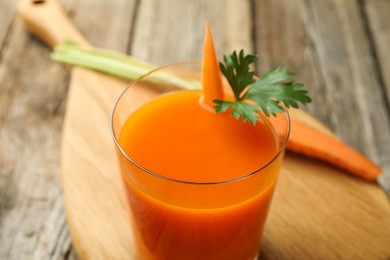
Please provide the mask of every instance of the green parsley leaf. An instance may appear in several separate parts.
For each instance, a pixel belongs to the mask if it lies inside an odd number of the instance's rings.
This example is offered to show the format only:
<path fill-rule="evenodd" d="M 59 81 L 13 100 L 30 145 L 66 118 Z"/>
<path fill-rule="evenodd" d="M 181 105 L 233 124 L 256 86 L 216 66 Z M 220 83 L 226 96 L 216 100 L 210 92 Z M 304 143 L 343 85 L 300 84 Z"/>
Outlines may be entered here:
<path fill-rule="evenodd" d="M 243 50 L 240 50 L 239 57 L 235 51 L 227 57 L 224 55 L 223 60 L 224 58 L 224 63 L 220 63 L 220 69 L 222 73 L 228 81 L 233 91 L 236 100 L 240 100 L 240 94 L 246 87 L 254 82 L 253 75 L 254 77 L 254 72 L 250 70 L 250 64 L 255 61 L 256 56 L 252 55 L 248 55 L 244 56 Z"/>
<path fill-rule="evenodd" d="M 268 116 L 271 114 L 274 115 L 279 112 L 284 112 L 281 103 L 283 103 L 287 108 L 291 106 L 298 109 L 298 102 L 305 104 L 311 102 L 310 96 L 308 96 L 303 84 L 292 81 L 290 81 L 295 74 L 284 69 L 280 68 L 274 68 L 265 74 L 260 79 L 253 83 L 244 96 L 247 99 L 255 101 L 261 108 L 264 113 Z"/>
<path fill-rule="evenodd" d="M 245 55 L 242 49 L 238 56 L 235 50 L 229 57 L 224 56 L 224 64 L 220 62 L 220 68 L 222 73 L 228 81 L 233 91 L 235 99 L 235 102 L 219 100 L 213 100 L 216 104 L 215 109 L 217 113 L 226 111 L 232 108 L 232 114 L 237 120 L 241 117 L 244 122 L 248 121 L 254 125 L 259 117 L 260 108 L 266 116 L 274 115 L 284 111 L 282 106 L 298 108 L 298 103 L 305 104 L 310 103 L 311 99 L 308 95 L 308 91 L 305 89 L 303 84 L 293 81 L 294 73 L 282 68 L 274 68 L 267 72 L 258 80 L 254 80 L 254 72 L 250 70 L 250 65 L 255 59 L 254 55 Z"/>
<path fill-rule="evenodd" d="M 216 108 L 216 112 L 218 113 L 227 111 L 228 109 L 232 108 L 232 114 L 234 118 L 239 119 L 241 115 L 243 122 L 248 121 L 253 124 L 255 124 L 257 119 L 261 118 L 260 117 L 258 113 L 259 109 L 257 105 L 244 102 L 228 102 L 220 100 L 214 100 L 214 104 L 215 102 L 217 104 Z"/>

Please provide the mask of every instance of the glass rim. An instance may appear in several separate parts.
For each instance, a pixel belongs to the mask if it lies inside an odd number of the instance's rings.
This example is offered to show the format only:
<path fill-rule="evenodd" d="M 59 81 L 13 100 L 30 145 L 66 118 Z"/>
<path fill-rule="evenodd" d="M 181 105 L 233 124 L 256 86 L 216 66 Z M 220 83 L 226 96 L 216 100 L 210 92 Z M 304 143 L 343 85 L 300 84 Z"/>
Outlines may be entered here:
<path fill-rule="evenodd" d="M 122 155 L 132 164 L 141 170 L 153 176 L 169 182 L 182 184 L 189 185 L 214 185 L 231 183 L 243 180 L 257 174 L 261 172 L 275 161 L 283 152 L 286 148 L 288 140 L 290 135 L 291 127 L 291 121 L 289 113 L 287 108 L 282 104 L 282 105 L 287 122 L 287 133 L 283 141 L 281 146 L 278 150 L 274 157 L 265 164 L 259 168 L 247 174 L 237 177 L 230 179 L 219 181 L 203 182 L 187 181 L 182 179 L 178 179 L 172 178 L 159 174 L 148 169 L 138 163 L 129 156 L 122 148 L 115 134 L 113 120 L 116 109 L 119 102 L 128 89 L 132 86 L 143 80 L 146 77 L 153 73 L 164 69 L 171 68 L 188 65 L 200 65 L 200 61 L 191 61 L 187 62 L 176 63 L 158 67 L 154 69 L 134 80 L 130 82 L 120 94 L 116 100 L 112 109 L 110 117 L 110 129 L 112 137 L 117 148 Z M 195 90 L 182 90 L 185 91 L 197 91 Z"/>

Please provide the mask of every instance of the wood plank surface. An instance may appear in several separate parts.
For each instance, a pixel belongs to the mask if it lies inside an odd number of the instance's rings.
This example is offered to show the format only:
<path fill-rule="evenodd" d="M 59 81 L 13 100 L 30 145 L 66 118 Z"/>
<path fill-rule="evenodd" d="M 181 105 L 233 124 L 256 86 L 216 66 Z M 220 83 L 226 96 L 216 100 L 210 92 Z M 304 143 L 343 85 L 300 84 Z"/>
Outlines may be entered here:
<path fill-rule="evenodd" d="M 0 259 L 28 259 L 61 258 L 69 254 L 71 241 L 67 231 L 66 222 L 63 209 L 59 175 L 59 145 L 61 136 L 62 120 L 65 109 L 64 102 L 66 97 L 68 78 L 62 65 L 54 64 L 49 60 L 49 52 L 39 42 L 32 40 L 18 20 L 14 18 L 11 23 L 1 23 L 7 31 L 1 50 L 0 79 L 0 216 Z M 15 5 L 7 4 L 11 9 L 2 9 L 1 12 L 8 13 L 15 17 Z"/>
<path fill-rule="evenodd" d="M 71 240 L 67 229 L 60 186 L 60 144 L 63 120 L 69 80 L 65 67 L 50 61 L 50 50 L 27 34 L 16 15 L 16 1 L 12 6 L 7 0 L 8 9 L 3 9 L 5 13 L 10 13 L 14 19 L 8 28 L 4 25 L 3 30 L 9 30 L 1 51 L 0 77 L 1 81 L 0 108 L 0 163 L 1 167 L 0 182 L 0 259 L 58 259 L 75 257 L 71 248 Z M 127 34 L 131 27 L 131 14 L 134 1 L 120 1 L 111 6 L 108 1 L 63 1 L 64 6 L 67 7 L 76 24 L 80 23 L 80 30 L 89 38 L 96 39 L 98 46 L 126 52 L 129 39 L 121 36 Z M 113 37 L 101 37 L 102 33 L 110 33 Z M 99 22 L 105 26 L 96 27 Z M 103 12 L 105 19 L 100 19 Z M 90 12 L 92 6 L 94 12 Z"/>
<path fill-rule="evenodd" d="M 382 0 L 378 0 L 376 1 L 365 1 L 362 3 L 363 7 L 362 8 L 366 23 L 366 30 L 368 33 L 368 39 L 371 45 L 371 54 L 373 57 L 373 66 L 380 85 L 382 89 L 382 96 L 384 100 L 384 104 L 389 119 L 390 111 L 390 59 L 389 61 L 390 53 L 388 46 L 390 42 L 390 21 L 389 17 L 390 9 L 390 1 Z M 384 153 L 382 148 L 379 152 L 381 157 L 380 161 L 383 165 L 386 173 L 383 177 L 382 181 L 383 185 L 387 187 L 387 190 L 390 190 L 390 158 L 388 150 Z M 383 137 L 388 140 L 390 139 L 389 135 Z"/>
<path fill-rule="evenodd" d="M 133 56 L 157 65 L 169 64 L 186 61 L 200 60 L 203 41 L 203 33 L 205 20 L 207 19 L 211 25 L 216 48 L 221 59 L 223 54 L 228 53 L 234 50 L 243 48 L 249 51 L 253 51 L 253 46 L 251 38 L 251 5 L 249 0 L 238 1 L 236 0 L 224 0 L 222 5 L 219 1 L 195 0 L 184 1 L 178 0 L 171 0 L 163 2 L 156 0 L 150 0 L 146 1 L 141 1 L 134 30 L 133 41 L 130 52 Z M 167 16 L 173 16 L 168 19 Z"/>
<path fill-rule="evenodd" d="M 287 4 L 283 1 L 256 1 L 256 10 L 262 11 L 256 20 L 256 50 L 259 55 L 259 67 L 261 71 L 271 66 L 281 65 L 300 72 L 299 79 L 305 83 L 311 93 L 315 93 L 312 103 L 305 109 L 325 124 L 346 142 L 369 157 L 375 162 L 382 166 L 387 178 L 390 174 L 390 122 L 388 102 L 386 95 L 386 87 L 380 76 L 373 51 L 374 47 L 371 43 L 370 36 L 375 31 L 369 32 L 362 15 L 365 7 L 360 1 L 339 1 L 335 0 L 315 1 L 309 1 L 293 0 Z M 285 16 L 288 21 L 278 18 L 281 13 Z M 382 7 L 390 12 L 390 4 Z"/>
<path fill-rule="evenodd" d="M 0 18 L 0 22 L 3 26 L 0 26 L 0 46 L 3 46 L 4 42 L 5 39 L 8 33 L 15 14 L 15 11 L 17 2 L 15 1 L 1 1 L 0 4 L 0 10 L 4 10 L 1 14 Z"/>
<path fill-rule="evenodd" d="M 247 50 L 254 50 L 259 56 L 258 70 L 263 71 L 270 66 L 282 65 L 299 72 L 300 78 L 310 89 L 315 103 L 306 109 L 328 126 L 341 138 L 367 155 L 382 166 L 388 179 L 390 175 L 389 144 L 390 140 L 389 121 L 389 66 L 388 56 L 390 12 L 389 2 L 385 0 L 335 1 L 297 1 L 223 1 L 217 5 L 216 1 L 114 1 L 71 0 L 62 1 L 76 25 L 93 45 L 113 49 L 124 52 L 129 51 L 135 56 L 160 65 L 199 57 L 204 17 L 210 20 L 220 55 L 242 46 Z M 1 0 L 0 5 L 0 181 L 0 259 L 62 259 L 73 258 L 63 210 L 59 174 L 59 146 L 62 129 L 69 78 L 65 68 L 49 60 L 49 50 L 25 32 L 15 14 L 15 1 Z M 293 242 L 278 238 L 293 251 L 296 246 Z M 273 252 L 274 246 L 271 237 L 263 242 Z M 292 181 L 286 173 L 286 179 L 281 179 L 280 186 L 287 185 Z M 276 198 L 275 203 L 291 204 L 287 198 Z M 379 259 L 363 252 L 360 259 Z M 299 222 L 295 229 L 285 232 L 299 232 L 303 223 Z M 351 212 L 345 212 L 346 220 L 353 217 Z M 317 234 L 304 233 L 315 240 Z M 277 255 L 269 254 L 266 259 L 275 259 Z M 353 177 L 340 173 L 346 180 Z M 305 176 L 305 181 L 310 181 L 310 176 Z M 324 227 L 324 233 L 330 232 Z"/>

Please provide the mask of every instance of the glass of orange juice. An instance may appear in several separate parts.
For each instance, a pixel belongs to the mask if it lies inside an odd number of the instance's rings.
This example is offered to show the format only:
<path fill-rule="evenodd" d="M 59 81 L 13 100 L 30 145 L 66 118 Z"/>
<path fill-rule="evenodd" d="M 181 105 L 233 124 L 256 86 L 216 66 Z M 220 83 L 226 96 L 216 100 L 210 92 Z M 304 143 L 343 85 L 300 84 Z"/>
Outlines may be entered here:
<path fill-rule="evenodd" d="M 113 110 L 111 121 L 112 132 L 117 149 L 121 172 L 128 198 L 139 259 L 186 259 L 239 260 L 256 259 L 259 254 L 262 232 L 282 162 L 289 133 L 289 119 L 287 111 L 269 119 L 260 113 L 260 119 L 255 125 L 233 118 L 229 112 L 216 114 L 212 109 L 205 107 L 200 103 L 201 90 L 180 90 L 181 85 L 194 86 L 200 85 L 200 63 L 193 62 L 173 65 L 157 69 L 132 82 L 119 97 Z"/>

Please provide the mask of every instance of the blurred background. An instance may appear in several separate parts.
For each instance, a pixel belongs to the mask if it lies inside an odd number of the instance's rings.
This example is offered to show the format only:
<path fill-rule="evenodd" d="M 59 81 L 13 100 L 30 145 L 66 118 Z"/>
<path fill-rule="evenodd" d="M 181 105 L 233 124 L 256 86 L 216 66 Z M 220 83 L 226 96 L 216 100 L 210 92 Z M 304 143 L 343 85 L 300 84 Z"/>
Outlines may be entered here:
<path fill-rule="evenodd" d="M 381 166 L 386 174 L 385 179 L 390 180 L 390 0 L 223 0 L 219 1 L 191 0 L 59 0 L 65 11 L 77 28 L 93 46 L 122 52 L 156 65 L 160 65 L 193 60 L 200 60 L 205 20 L 210 22 L 219 58 L 235 49 L 244 49 L 257 55 L 256 72 L 260 74 L 275 66 L 282 66 L 298 73 L 298 80 L 305 83 L 314 101 L 304 108 L 330 129 L 339 137 Z M 66 224 L 61 193 L 60 172 L 60 147 L 63 121 L 65 113 L 70 74 L 69 68 L 50 59 L 51 49 L 45 43 L 28 33 L 17 14 L 18 1 L 0 0 L 0 259 L 74 259 L 75 255 Z M 37 5 L 45 5 L 45 0 L 29 0 Z"/>

